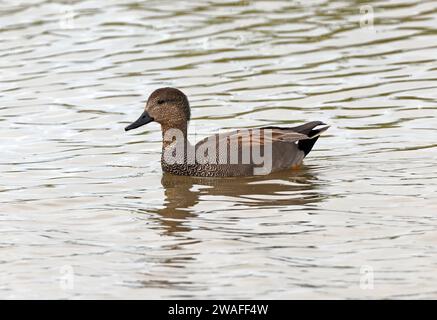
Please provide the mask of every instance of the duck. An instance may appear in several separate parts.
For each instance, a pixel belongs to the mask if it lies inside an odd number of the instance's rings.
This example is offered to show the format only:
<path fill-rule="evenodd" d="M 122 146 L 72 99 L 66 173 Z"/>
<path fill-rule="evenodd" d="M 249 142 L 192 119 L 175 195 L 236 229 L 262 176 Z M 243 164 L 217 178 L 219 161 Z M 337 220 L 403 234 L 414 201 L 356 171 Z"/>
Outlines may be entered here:
<path fill-rule="evenodd" d="M 305 158 L 310 152 L 322 133 L 330 127 L 321 121 L 312 121 L 298 126 L 290 127 L 269 126 L 253 128 L 244 128 L 226 132 L 217 133 L 205 138 L 193 145 L 187 139 L 188 124 L 191 118 L 190 104 L 186 95 L 180 89 L 169 87 L 157 89 L 151 93 L 147 101 L 143 112 L 138 119 L 126 127 L 124 131 L 129 131 L 154 122 L 160 124 L 162 135 L 161 169 L 164 173 L 182 176 L 209 177 L 238 177 L 264 175 L 285 170 L 290 170 L 299 168 Z"/>

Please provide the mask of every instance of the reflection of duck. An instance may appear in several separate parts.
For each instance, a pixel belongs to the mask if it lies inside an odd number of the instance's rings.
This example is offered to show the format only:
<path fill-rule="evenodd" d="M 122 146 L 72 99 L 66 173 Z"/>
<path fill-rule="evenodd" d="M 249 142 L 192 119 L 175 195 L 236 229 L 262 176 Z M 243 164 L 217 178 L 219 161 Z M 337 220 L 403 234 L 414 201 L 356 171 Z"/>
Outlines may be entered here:
<path fill-rule="evenodd" d="M 204 196 L 229 197 L 237 204 L 242 204 L 246 206 L 259 208 L 268 207 L 272 208 L 302 205 L 323 201 L 323 196 L 318 192 L 319 184 L 316 177 L 312 174 L 310 167 L 305 166 L 297 171 L 285 171 L 263 176 L 258 176 L 242 178 L 228 178 L 224 179 L 181 176 L 177 176 L 169 174 L 164 174 L 161 182 L 165 192 L 165 203 L 163 208 L 152 210 L 160 216 L 158 218 L 169 234 L 188 231 L 190 230 L 188 226 L 184 225 L 184 221 L 195 216 L 192 208 L 199 203 Z"/>

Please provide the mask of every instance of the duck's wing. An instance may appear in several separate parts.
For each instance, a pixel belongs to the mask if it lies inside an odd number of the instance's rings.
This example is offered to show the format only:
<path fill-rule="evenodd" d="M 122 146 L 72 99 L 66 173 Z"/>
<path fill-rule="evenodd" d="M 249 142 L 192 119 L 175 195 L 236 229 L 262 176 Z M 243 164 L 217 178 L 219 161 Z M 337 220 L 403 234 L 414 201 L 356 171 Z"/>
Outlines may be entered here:
<path fill-rule="evenodd" d="M 237 130 L 213 135 L 203 139 L 196 144 L 196 148 L 201 146 L 209 142 L 214 142 L 218 144 L 222 143 L 229 144 L 233 141 L 238 142 L 241 147 L 250 146 L 254 144 L 258 144 L 262 145 L 266 143 L 283 142 L 295 142 L 300 140 L 309 139 L 310 137 L 305 134 L 294 131 L 289 128 L 269 127 L 262 127 L 264 128 L 245 129 Z"/>
<path fill-rule="evenodd" d="M 310 151 L 321 132 L 328 128 L 314 129 L 324 123 L 318 122 L 314 122 L 293 128 L 273 127 L 267 127 L 237 130 L 218 134 L 205 138 L 198 142 L 195 147 L 197 153 L 208 158 L 208 163 L 220 163 L 214 168 L 218 171 L 226 171 L 226 175 L 249 175 L 253 168 L 258 165 L 253 158 L 255 148 L 262 151 L 264 159 L 268 158 L 271 165 L 271 171 L 266 171 L 268 173 L 285 169 L 295 166 L 300 165 L 303 159 Z M 240 162 L 247 158 L 249 162 L 232 164 L 232 157 L 236 155 Z M 219 159 L 225 159 L 224 163 Z"/>
<path fill-rule="evenodd" d="M 307 135 L 289 130 L 284 130 L 281 128 L 255 128 L 253 129 L 243 129 L 214 135 L 203 139 L 195 145 L 196 161 L 199 163 L 215 164 L 206 168 L 210 171 L 214 170 L 217 175 L 228 176 L 245 176 L 257 174 L 265 174 L 289 168 L 296 164 L 300 163 L 305 154 L 297 148 L 298 141 L 303 141 L 309 139 Z"/>
<path fill-rule="evenodd" d="M 263 127 L 263 129 L 274 129 L 283 131 L 288 132 L 293 132 L 300 133 L 305 135 L 310 139 L 314 138 L 318 136 L 329 128 L 329 126 L 324 123 L 320 121 L 312 121 L 299 126 L 293 127 L 277 127 L 275 126 Z M 324 126 L 324 127 L 316 129 L 316 127 L 320 127 L 318 126 Z"/>
<path fill-rule="evenodd" d="M 247 129 L 243 129 L 217 134 L 207 137 L 196 143 L 196 148 L 207 148 L 215 144 L 218 148 L 219 145 L 227 145 L 238 142 L 238 145 L 240 149 L 249 148 L 255 144 L 262 146 L 268 143 L 277 145 L 280 144 L 283 148 L 283 143 L 292 143 L 297 145 L 299 150 L 303 151 L 305 156 L 309 153 L 320 135 L 330 127 L 320 121 L 313 121 L 302 125 L 294 127 L 280 127 L 272 126 Z M 321 126 L 325 127 L 317 128 Z"/>

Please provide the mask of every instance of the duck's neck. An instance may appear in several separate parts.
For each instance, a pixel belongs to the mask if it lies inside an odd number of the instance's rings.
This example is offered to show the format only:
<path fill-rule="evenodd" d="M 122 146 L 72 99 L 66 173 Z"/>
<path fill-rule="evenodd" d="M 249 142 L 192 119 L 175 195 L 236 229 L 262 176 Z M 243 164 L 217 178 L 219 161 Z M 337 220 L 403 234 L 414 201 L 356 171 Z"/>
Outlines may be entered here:
<path fill-rule="evenodd" d="M 163 151 L 168 147 L 171 145 L 176 141 L 178 144 L 183 143 L 183 145 L 186 145 L 187 141 L 187 130 L 188 126 L 187 122 L 183 122 L 185 123 L 162 124 L 161 127 L 162 131 Z"/>
<path fill-rule="evenodd" d="M 187 166 L 187 151 L 190 145 L 187 139 L 187 123 L 182 124 L 167 126 L 162 124 L 162 130 L 163 142 L 162 147 L 161 166 L 163 171 L 172 173 L 186 175 Z"/>

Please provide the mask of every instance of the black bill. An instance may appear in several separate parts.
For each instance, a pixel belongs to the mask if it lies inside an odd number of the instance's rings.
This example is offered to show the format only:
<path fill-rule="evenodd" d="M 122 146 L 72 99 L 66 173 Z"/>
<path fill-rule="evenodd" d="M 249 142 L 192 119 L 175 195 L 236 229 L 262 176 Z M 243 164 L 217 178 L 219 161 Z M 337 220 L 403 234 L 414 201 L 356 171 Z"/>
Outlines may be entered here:
<path fill-rule="evenodd" d="M 125 131 L 130 131 L 128 130 L 134 129 L 149 123 L 153 121 L 154 119 L 146 112 L 148 111 L 144 111 L 142 115 L 134 122 L 125 128 Z"/>

